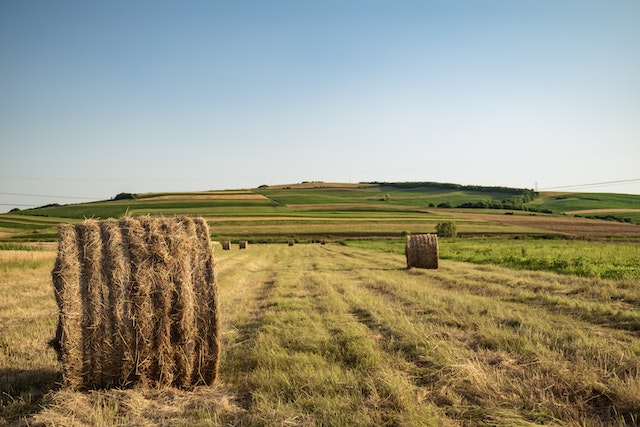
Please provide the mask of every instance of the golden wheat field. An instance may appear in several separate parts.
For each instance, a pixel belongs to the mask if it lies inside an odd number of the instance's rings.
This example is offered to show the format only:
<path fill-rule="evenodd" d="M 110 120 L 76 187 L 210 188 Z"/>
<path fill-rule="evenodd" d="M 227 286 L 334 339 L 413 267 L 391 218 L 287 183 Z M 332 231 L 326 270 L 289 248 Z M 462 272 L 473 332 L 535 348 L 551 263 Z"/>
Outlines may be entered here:
<path fill-rule="evenodd" d="M 20 255 L 0 252 L 0 320 L 1 424 L 67 426 L 157 425 L 328 426 L 494 426 L 558 425 L 581 426 L 636 425 L 640 420 L 640 284 L 635 280 L 605 280 L 443 260 L 437 270 L 406 269 L 404 256 L 331 244 L 251 245 L 245 250 L 223 251 L 215 244 L 222 348 L 218 381 L 213 387 L 196 387 L 187 391 L 170 388 L 113 389 L 76 392 L 60 388 L 60 365 L 47 343 L 54 335 L 58 315 L 50 277 L 56 252 L 48 250 Z M 23 265 L 15 261 L 22 256 L 31 263 Z"/>

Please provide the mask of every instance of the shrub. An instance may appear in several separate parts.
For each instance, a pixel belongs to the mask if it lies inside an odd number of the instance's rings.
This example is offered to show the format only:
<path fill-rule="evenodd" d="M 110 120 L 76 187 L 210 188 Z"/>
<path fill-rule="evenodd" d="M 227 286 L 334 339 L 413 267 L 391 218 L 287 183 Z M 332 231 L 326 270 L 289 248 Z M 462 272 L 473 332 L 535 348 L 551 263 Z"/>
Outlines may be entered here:
<path fill-rule="evenodd" d="M 445 222 L 441 223 L 436 224 L 436 231 L 438 236 L 441 237 L 456 237 L 457 233 L 456 226 L 454 222 Z"/>

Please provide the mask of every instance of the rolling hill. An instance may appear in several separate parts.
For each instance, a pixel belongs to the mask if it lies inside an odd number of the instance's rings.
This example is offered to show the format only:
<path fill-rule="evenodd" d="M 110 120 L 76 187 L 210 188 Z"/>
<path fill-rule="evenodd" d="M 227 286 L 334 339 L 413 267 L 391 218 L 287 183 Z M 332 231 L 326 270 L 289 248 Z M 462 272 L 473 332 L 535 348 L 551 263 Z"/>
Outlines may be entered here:
<path fill-rule="evenodd" d="M 378 182 L 352 184 L 342 183 L 305 182 L 237 190 L 132 194 L 122 193 L 110 200 L 64 205 L 57 204 L 0 215 L 0 241 L 52 241 L 56 239 L 56 224 L 60 222 L 78 222 L 85 218 L 116 218 L 126 215 L 169 215 L 186 214 L 203 216 L 209 221 L 214 239 L 249 239 L 255 241 L 277 241 L 290 238 L 301 240 L 375 236 L 399 236 L 403 233 L 433 232 L 438 222 L 455 221 L 461 235 L 486 234 L 558 234 L 583 237 L 640 236 L 640 196 L 602 193 L 537 193 L 532 190 L 502 187 L 468 186 L 447 183 L 417 182 L 392 183 Z"/>

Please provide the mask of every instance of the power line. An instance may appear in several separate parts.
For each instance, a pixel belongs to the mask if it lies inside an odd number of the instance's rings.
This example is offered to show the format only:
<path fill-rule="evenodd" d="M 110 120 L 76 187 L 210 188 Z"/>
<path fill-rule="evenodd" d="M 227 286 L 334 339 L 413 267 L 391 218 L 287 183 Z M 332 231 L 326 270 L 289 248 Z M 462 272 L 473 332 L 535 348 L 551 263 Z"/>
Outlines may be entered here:
<path fill-rule="evenodd" d="M 559 186 L 542 188 L 541 190 L 547 190 L 566 189 L 579 188 L 594 187 L 610 185 L 635 182 L 640 182 L 640 178 L 635 179 L 631 179 L 611 181 L 594 183 L 584 184 L 580 184 L 565 186 Z"/>
<path fill-rule="evenodd" d="M 6 206 L 23 207 L 34 207 L 37 205 L 20 204 L 16 204 L 0 203 L 0 206 Z"/>
<path fill-rule="evenodd" d="M 88 197 L 70 196 L 66 196 L 44 195 L 31 194 L 19 193 L 10 193 L 0 192 L 0 195 L 24 196 L 33 197 L 55 198 L 68 199 L 94 200 L 97 199 L 94 197 Z"/>

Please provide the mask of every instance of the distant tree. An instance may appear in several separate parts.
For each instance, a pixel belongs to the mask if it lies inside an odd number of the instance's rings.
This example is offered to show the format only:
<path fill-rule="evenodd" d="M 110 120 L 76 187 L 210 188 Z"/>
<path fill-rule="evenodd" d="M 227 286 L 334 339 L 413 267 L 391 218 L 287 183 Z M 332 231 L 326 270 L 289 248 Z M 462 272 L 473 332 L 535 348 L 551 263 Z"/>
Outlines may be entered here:
<path fill-rule="evenodd" d="M 446 201 L 447 202 L 443 202 L 437 205 L 438 208 L 451 208 L 452 206 L 450 202 Z"/>
<path fill-rule="evenodd" d="M 118 193 L 114 198 L 114 200 L 130 200 L 137 199 L 136 195 L 132 193 Z"/>
<path fill-rule="evenodd" d="M 18 207 L 12 209 L 8 212 L 12 213 L 16 213 L 21 211 Z"/>
<path fill-rule="evenodd" d="M 456 226 L 454 222 L 445 222 L 441 223 L 436 224 L 436 231 L 438 236 L 441 237 L 456 237 L 457 233 Z"/>

